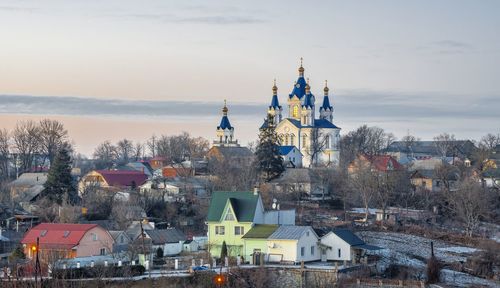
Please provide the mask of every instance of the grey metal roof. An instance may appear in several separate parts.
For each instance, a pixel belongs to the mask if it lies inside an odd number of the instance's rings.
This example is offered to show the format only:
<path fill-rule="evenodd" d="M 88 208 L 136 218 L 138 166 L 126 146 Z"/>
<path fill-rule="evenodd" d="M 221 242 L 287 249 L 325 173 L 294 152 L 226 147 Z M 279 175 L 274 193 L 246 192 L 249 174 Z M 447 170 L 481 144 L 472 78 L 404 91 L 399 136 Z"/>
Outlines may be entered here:
<path fill-rule="evenodd" d="M 395 141 L 390 144 L 386 150 L 388 152 L 395 152 L 412 153 L 421 154 L 436 155 L 440 155 L 439 151 L 437 147 L 437 141 L 415 141 L 409 148 L 404 141 Z M 466 155 L 471 155 L 475 148 L 474 144 L 469 140 L 456 140 L 451 142 L 451 146 L 448 152 L 447 151 L 447 156 L 454 156 L 455 153 Z"/>
<path fill-rule="evenodd" d="M 361 245 L 365 245 L 365 242 L 362 240 L 351 231 L 346 229 L 339 229 L 337 230 L 333 230 L 332 233 L 333 233 L 346 242 L 350 245 L 353 246 Z"/>
<path fill-rule="evenodd" d="M 43 185 L 47 180 L 47 173 L 43 172 L 45 173 L 23 173 L 23 174 L 19 176 L 19 178 L 15 180 L 10 183 L 11 186 L 26 186 Z"/>
<path fill-rule="evenodd" d="M 183 242 L 187 240 L 186 236 L 179 230 L 175 228 L 168 228 L 170 229 L 165 229 L 145 230 L 145 232 L 151 239 L 154 245 L 159 245 L 167 243 L 178 243 L 179 241 L 183 241 Z"/>
<path fill-rule="evenodd" d="M 21 202 L 30 202 L 35 198 L 44 190 L 44 186 L 42 185 L 36 185 L 32 186 L 25 191 L 19 194 L 16 200 L 16 201 Z"/>
<path fill-rule="evenodd" d="M 299 240 L 306 231 L 312 231 L 313 234 L 317 236 L 313 229 L 309 226 L 290 226 L 284 225 L 282 226 L 281 226 L 268 237 L 268 239 L 273 240 Z"/>
<path fill-rule="evenodd" d="M 217 148 L 224 157 L 229 157 L 227 158 L 236 157 L 252 157 L 253 153 L 246 147 L 231 147 L 219 146 L 221 147 L 217 147 Z"/>

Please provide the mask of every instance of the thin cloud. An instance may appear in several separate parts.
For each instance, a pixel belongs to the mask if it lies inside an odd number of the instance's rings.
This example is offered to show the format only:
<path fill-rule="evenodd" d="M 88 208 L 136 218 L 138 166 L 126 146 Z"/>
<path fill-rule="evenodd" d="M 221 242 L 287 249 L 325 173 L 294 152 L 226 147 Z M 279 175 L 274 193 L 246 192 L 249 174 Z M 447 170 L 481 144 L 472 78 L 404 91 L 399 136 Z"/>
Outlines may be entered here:
<path fill-rule="evenodd" d="M 448 95 L 433 93 L 425 93 L 417 94 L 380 92 L 364 90 L 346 90 L 330 95 L 334 107 L 335 119 L 356 120 L 365 122 L 369 120 L 388 122 L 393 121 L 403 121 L 425 119 L 445 120 L 454 119 L 457 123 L 472 120 L 482 121 L 487 125 L 500 125 L 496 107 L 500 107 L 500 97 L 492 95 L 486 95 L 482 97 L 462 95 Z M 151 101 L 127 101 L 121 100 L 74 97 L 37 96 L 21 95 L 0 95 L 0 114 L 26 114 L 59 115 L 110 116 L 123 117 L 133 116 L 141 118 L 158 117 L 168 118 L 173 117 L 187 119 L 200 117 L 192 115 L 204 115 L 211 117 L 220 115 L 222 103 L 214 102 Z M 233 103 L 229 102 L 230 116 L 252 119 L 259 122 L 265 117 L 268 103 Z M 286 103 L 282 95 L 283 114 L 287 115 Z M 321 105 L 322 97 L 317 97 L 317 106 Z"/>
<path fill-rule="evenodd" d="M 456 54 L 463 54 L 470 53 L 474 51 L 474 47 L 468 43 L 454 40 L 444 39 L 445 40 L 433 41 L 427 45 L 418 47 L 419 50 L 430 51 L 433 53 L 442 54 L 446 55 L 447 54 L 451 55 Z"/>
<path fill-rule="evenodd" d="M 32 114 L 65 115 L 102 116 L 125 116 L 154 117 L 193 117 L 193 115 L 215 115 L 219 114 L 222 107 L 222 103 L 206 102 L 159 101 L 127 101 L 111 99 L 103 99 L 75 97 L 36 96 L 22 95 L 0 95 L 0 114 Z M 259 104 L 244 103 L 230 104 L 231 114 L 246 115 L 255 115 L 262 111 L 265 113 L 266 108 Z"/>
<path fill-rule="evenodd" d="M 184 23 L 190 23 L 211 24 L 221 25 L 234 24 L 247 24 L 262 23 L 267 21 L 257 18 L 245 16 L 222 16 L 205 16 L 193 17 L 174 19 L 170 19 L 169 22 Z"/>
<path fill-rule="evenodd" d="M 0 11 L 13 12 L 33 12 L 38 9 L 30 7 L 12 6 L 0 6 Z"/>

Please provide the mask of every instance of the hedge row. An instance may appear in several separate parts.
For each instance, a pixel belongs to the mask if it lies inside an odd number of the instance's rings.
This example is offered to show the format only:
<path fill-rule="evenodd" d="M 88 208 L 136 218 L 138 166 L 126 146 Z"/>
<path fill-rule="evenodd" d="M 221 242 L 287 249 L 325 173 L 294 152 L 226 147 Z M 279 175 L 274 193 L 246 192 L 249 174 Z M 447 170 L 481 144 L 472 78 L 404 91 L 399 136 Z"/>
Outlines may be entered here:
<path fill-rule="evenodd" d="M 143 275 L 145 272 L 145 267 L 141 265 L 132 265 L 128 266 L 110 266 L 106 267 L 102 266 L 88 267 L 75 268 L 63 269 L 56 269 L 52 271 L 52 277 L 60 279 L 70 279 L 93 278 L 101 278 L 124 277 L 131 277 Z"/>

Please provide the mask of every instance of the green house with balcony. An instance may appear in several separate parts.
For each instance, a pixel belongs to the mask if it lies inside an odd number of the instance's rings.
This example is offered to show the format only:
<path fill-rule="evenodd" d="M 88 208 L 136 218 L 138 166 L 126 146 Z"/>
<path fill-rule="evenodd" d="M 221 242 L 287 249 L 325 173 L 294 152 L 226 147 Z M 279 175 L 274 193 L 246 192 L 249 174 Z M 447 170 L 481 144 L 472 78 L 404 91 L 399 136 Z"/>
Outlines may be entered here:
<path fill-rule="evenodd" d="M 258 192 L 241 191 L 237 192 L 231 192 L 225 191 L 221 192 L 213 192 L 208 212 L 207 220 L 208 230 L 208 247 L 209 251 L 213 257 L 220 258 L 222 245 L 225 240 L 229 256 L 234 257 L 241 256 L 245 257 L 245 261 L 249 261 L 248 256 L 245 250 L 243 236 L 252 229 L 255 225 L 260 224 L 294 225 L 295 221 L 295 210 L 265 211 L 261 196 Z"/>

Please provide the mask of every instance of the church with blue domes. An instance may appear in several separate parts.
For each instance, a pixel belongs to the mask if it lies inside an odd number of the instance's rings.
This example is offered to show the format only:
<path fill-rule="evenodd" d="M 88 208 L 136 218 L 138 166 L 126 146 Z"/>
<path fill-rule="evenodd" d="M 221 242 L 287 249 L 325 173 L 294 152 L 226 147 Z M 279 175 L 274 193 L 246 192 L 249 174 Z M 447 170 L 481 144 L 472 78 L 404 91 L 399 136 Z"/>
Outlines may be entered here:
<path fill-rule="evenodd" d="M 286 98 L 288 109 L 286 117 L 283 114 L 283 109 L 279 102 L 278 91 L 275 80 L 272 90 L 273 93 L 270 105 L 267 112 L 271 117 L 267 119 L 273 119 L 273 125 L 281 141 L 281 146 L 295 146 L 303 155 L 302 163 L 304 167 L 321 166 L 333 166 L 338 164 L 339 156 L 340 128 L 333 124 L 333 107 L 330 102 L 328 85 L 325 80 L 324 94 L 321 105 L 318 110 L 319 114 L 318 119 L 316 116 L 317 111 L 316 102 L 316 97 L 312 94 L 309 80 L 304 77 L 304 69 L 301 58 L 301 64 L 298 70 L 299 76 L 293 87 L 292 91 Z M 269 125 L 266 120 L 262 127 Z"/>

